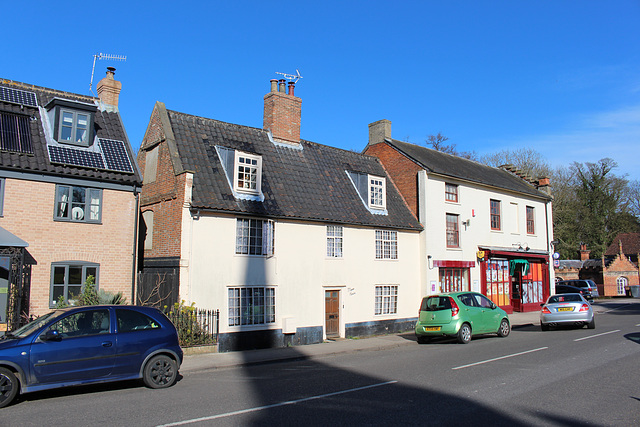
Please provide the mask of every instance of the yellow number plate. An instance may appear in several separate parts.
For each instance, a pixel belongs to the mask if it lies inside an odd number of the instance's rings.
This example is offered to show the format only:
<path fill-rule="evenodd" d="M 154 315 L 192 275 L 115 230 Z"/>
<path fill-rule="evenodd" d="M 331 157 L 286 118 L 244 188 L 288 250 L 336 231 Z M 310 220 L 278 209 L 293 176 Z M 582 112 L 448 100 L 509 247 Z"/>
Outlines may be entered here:
<path fill-rule="evenodd" d="M 427 331 L 438 331 L 442 328 L 438 326 L 436 326 L 438 327 L 435 326 L 431 327 L 425 327 L 424 330 Z"/>
<path fill-rule="evenodd" d="M 573 311 L 573 308 L 571 307 L 561 307 L 557 310 L 560 311 Z"/>

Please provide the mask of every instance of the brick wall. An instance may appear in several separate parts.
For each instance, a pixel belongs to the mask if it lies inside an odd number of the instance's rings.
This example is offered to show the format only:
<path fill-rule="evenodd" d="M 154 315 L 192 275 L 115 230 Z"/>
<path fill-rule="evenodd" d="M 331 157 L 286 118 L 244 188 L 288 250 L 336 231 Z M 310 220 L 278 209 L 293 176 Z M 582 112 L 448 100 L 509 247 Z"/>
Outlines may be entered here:
<path fill-rule="evenodd" d="M 398 189 L 404 198 L 409 207 L 416 217 L 418 217 L 418 198 L 417 175 L 422 168 L 418 165 L 385 143 L 380 143 L 373 145 L 369 145 L 365 150 L 365 154 L 377 157 L 379 158 Z"/>
<path fill-rule="evenodd" d="M 158 111 L 154 109 L 148 129 L 142 144 L 146 149 L 158 148 L 157 174 L 155 182 L 147 182 L 143 185 L 141 195 L 141 212 L 154 211 L 153 238 L 153 245 L 151 249 L 144 249 L 144 258 L 163 257 L 179 257 L 181 241 L 181 220 L 184 201 L 184 193 L 186 174 L 175 175 L 169 149 L 166 141 L 154 146 L 153 143 L 159 141 L 164 135 Z M 141 149 L 138 154 L 138 164 L 144 176 L 146 151 Z M 144 246 L 144 241 L 139 243 Z"/>
<path fill-rule="evenodd" d="M 640 275 L 638 268 L 634 263 L 630 261 L 623 254 L 617 256 L 612 262 L 603 269 L 604 296 L 618 296 L 617 283 L 617 279 L 620 277 L 627 277 L 629 286 L 640 285 Z"/>
<path fill-rule="evenodd" d="M 5 179 L 4 215 L 0 220 L 0 225 L 29 244 L 27 250 L 38 264 L 32 266 L 30 312 L 37 315 L 43 314 L 49 310 L 49 303 L 51 276 L 51 263 L 59 261 L 88 261 L 100 264 L 99 275 L 99 288 L 113 292 L 123 292 L 129 303 L 133 300 L 131 296 L 134 255 L 134 244 L 136 209 L 135 197 L 132 192 L 109 190 L 102 190 L 102 224 L 59 221 L 53 221 L 56 184 L 12 179 Z"/>

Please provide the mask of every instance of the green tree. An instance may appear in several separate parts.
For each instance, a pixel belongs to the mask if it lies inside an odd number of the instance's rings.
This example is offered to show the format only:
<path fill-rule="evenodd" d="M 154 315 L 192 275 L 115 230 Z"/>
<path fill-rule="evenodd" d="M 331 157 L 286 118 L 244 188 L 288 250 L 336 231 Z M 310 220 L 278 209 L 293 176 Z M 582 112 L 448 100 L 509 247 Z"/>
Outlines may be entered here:
<path fill-rule="evenodd" d="M 629 231 L 631 225 L 625 197 L 628 181 L 623 177 L 616 176 L 613 171 L 617 166 L 616 162 L 609 158 L 604 158 L 595 163 L 588 163 L 582 164 L 574 162 L 571 167 L 575 174 L 577 181 L 576 185 L 577 209 L 577 237 L 586 244 L 591 251 L 592 258 L 599 258 L 618 233 Z"/>

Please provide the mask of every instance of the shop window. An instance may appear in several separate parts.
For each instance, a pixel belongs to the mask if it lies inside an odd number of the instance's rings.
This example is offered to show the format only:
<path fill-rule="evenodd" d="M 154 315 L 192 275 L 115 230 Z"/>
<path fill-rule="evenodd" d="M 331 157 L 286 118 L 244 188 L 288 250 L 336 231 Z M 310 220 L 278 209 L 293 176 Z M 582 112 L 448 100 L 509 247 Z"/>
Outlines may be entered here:
<path fill-rule="evenodd" d="M 469 268 L 451 268 L 439 267 L 440 289 L 441 292 L 462 292 L 470 290 L 469 275 Z"/>

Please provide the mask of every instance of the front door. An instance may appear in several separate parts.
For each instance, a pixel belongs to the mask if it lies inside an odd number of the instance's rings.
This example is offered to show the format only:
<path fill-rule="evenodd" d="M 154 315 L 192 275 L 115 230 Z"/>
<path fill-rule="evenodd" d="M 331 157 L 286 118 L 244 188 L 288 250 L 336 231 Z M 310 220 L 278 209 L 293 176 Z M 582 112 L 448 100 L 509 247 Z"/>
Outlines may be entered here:
<path fill-rule="evenodd" d="M 326 318 L 325 325 L 326 334 L 327 338 L 332 337 L 339 337 L 339 291 L 335 290 L 326 290 L 325 293 L 325 312 Z"/>

